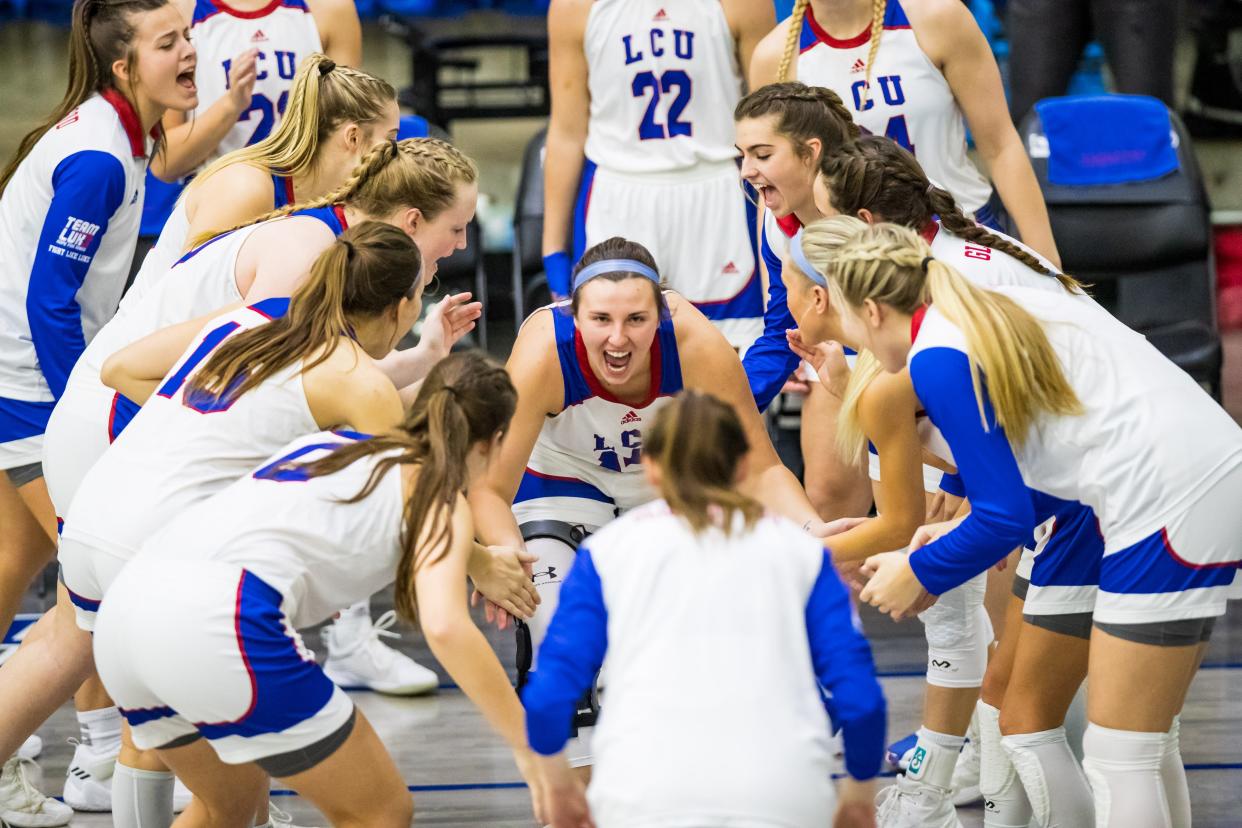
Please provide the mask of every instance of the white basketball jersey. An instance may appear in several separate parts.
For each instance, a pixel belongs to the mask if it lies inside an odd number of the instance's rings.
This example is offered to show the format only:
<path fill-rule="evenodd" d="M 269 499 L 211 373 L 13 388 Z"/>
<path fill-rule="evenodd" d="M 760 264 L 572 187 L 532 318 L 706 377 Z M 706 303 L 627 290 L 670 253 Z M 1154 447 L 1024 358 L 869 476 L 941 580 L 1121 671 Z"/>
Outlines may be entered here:
<path fill-rule="evenodd" d="M 867 92 L 867 61 L 870 48 L 870 29 L 846 41 L 830 36 L 818 23 L 808 5 L 802 28 L 796 74 L 801 82 L 833 89 L 851 110 L 856 123 L 873 134 L 887 136 L 915 154 L 929 179 L 948 190 L 965 211 L 974 212 L 987 203 L 993 187 L 967 157 L 964 118 L 946 79 L 921 49 L 899 0 L 888 0 L 881 41 L 870 74 L 869 97 Z"/>
<path fill-rule="evenodd" d="M 937 223 L 933 223 L 922 233 L 929 243 L 934 258 L 951 266 L 967 279 L 978 286 L 990 289 L 1003 286 L 1020 286 L 1061 293 L 1068 295 L 1061 283 L 1054 277 L 1035 270 L 1003 251 L 974 243 L 955 235 Z M 1050 271 L 1055 273 L 1059 270 L 1046 259 L 1011 237 L 996 231 L 988 231 L 1036 257 Z M 1085 294 L 1077 294 L 1085 299 Z"/>
<path fill-rule="evenodd" d="M 228 92 L 228 78 L 232 60 L 248 48 L 258 48 L 257 76 L 250 105 L 219 145 L 207 163 L 226 153 L 255 143 L 269 136 L 283 116 L 294 77 L 301 62 L 314 53 L 322 51 L 322 44 L 316 24 L 304 0 L 274 0 L 262 9 L 249 12 L 233 9 L 223 0 L 197 0 L 192 21 L 192 35 L 198 54 L 197 82 L 199 104 L 194 114 L 199 116 Z"/>
<path fill-rule="evenodd" d="M 273 298 L 228 313 L 208 323 L 158 389 L 83 479 L 64 523 L 64 537 L 79 540 L 121 558 L 130 558 L 147 538 L 184 509 L 226 487 L 290 441 L 319 429 L 310 411 L 301 381 L 302 362 L 290 365 L 236 399 L 208 397 L 200 392 L 186 399 L 186 382 L 217 348 L 237 332 L 254 328 L 288 311 L 288 298 Z"/>
<path fill-rule="evenodd" d="M 1064 500 L 1081 502 L 1095 510 L 1109 553 L 1131 546 L 1158 531 L 1202 492 L 1242 462 L 1242 428 L 1182 370 L 1161 354 L 1142 336 L 1123 325 L 1092 301 L 1080 301 L 1064 293 L 1003 285 L 995 288 L 1040 320 L 1067 379 L 1085 410 L 1078 416 L 1040 414 L 1022 445 L 1012 447 L 1026 486 Z M 967 352 L 965 336 L 932 304 L 919 328 L 907 361 L 912 364 L 919 353 L 939 347 Z M 920 384 L 917 372 L 912 368 L 916 389 L 928 407 L 939 386 Z M 952 404 L 976 405 L 972 397 Z"/>
<path fill-rule="evenodd" d="M 342 609 L 375 593 L 393 581 L 401 552 L 404 504 L 400 465 L 390 470 L 367 497 L 355 503 L 342 503 L 359 493 L 367 483 L 379 457 L 363 459 L 331 475 L 309 478 L 299 468 L 286 468 L 284 462 L 302 463 L 320 459 L 336 447 L 366 436 L 347 432 L 319 432 L 288 444 L 257 469 L 210 498 L 183 511 L 144 545 L 136 559 L 158 558 L 225 561 L 246 568 L 285 596 L 282 608 L 295 629 L 320 623 Z"/>
<path fill-rule="evenodd" d="M 610 395 L 592 371 L 567 302 L 550 306 L 555 322 L 556 347 L 561 366 L 565 397 L 562 411 L 546 419 L 530 457 L 513 508 L 520 522 L 542 516 L 527 512 L 531 503 L 553 497 L 565 508 L 560 520 L 589 523 L 593 521 L 573 514 L 572 500 L 592 500 L 623 512 L 655 497 L 647 483 L 640 464 L 643 428 L 668 399 L 682 389 L 681 369 L 672 320 L 662 319 L 651 350 L 652 374 L 648 400 L 632 406 Z"/>
<path fill-rule="evenodd" d="M 742 85 L 735 44 L 719 0 L 596 0 L 590 9 L 584 39 L 591 106 L 585 153 L 587 158 L 606 170 L 635 173 L 666 172 L 687 169 L 702 161 L 717 162 L 735 159 L 733 109 L 741 95 Z"/>

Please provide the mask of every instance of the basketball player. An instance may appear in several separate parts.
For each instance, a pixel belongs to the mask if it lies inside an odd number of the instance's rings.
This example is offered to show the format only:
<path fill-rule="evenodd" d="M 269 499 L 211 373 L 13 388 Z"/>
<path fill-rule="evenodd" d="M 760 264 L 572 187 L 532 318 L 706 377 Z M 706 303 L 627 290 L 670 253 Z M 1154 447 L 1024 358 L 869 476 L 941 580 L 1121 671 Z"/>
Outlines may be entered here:
<path fill-rule="evenodd" d="M 728 112 L 741 95 L 753 47 L 775 24 L 771 5 L 744 0 L 553 0 L 548 13 L 551 72 L 551 106 L 545 172 L 544 258 L 549 285 L 555 297 L 568 297 L 570 269 L 586 248 L 616 235 L 639 241 L 650 250 L 670 284 L 717 324 L 734 347 L 744 350 L 761 331 L 762 295 L 745 201 L 737 183 L 736 153 Z"/>
<path fill-rule="evenodd" d="M 523 691 L 529 742 L 547 768 L 549 801 L 555 826 L 564 810 L 585 810 L 580 788 L 562 756 L 577 702 L 608 658 L 608 705 L 595 737 L 598 753 L 589 793 L 591 823 L 597 826 L 766 824 L 810 828 L 873 825 L 874 783 L 882 758 L 887 713 L 867 642 L 855 627 L 850 601 L 822 544 L 736 489 L 749 440 L 733 408 L 706 393 L 686 390 L 660 409 L 647 429 L 643 464 L 649 484 L 663 496 L 611 522 L 580 546 L 539 657 L 541 668 Z M 837 796 L 832 785 L 834 727 L 843 730 L 847 776 Z M 723 595 L 744 596 L 745 611 L 717 613 Z M 738 670 L 738 641 L 747 641 L 746 667 Z M 704 693 L 703 676 L 729 677 Z M 703 619 L 710 617 L 714 629 L 705 635 Z M 832 695 L 826 705 L 821 687 Z"/>
<path fill-rule="evenodd" d="M 0 469 L 0 526 L 0 628 L 7 628 L 30 581 L 54 554 L 55 521 L 40 466 L 46 423 L 79 355 L 115 310 L 132 258 L 143 201 L 147 157 L 163 152 L 158 120 L 168 109 L 191 109 L 198 103 L 194 74 L 196 55 L 176 6 L 157 0 L 106 3 L 99 0 L 78 0 L 73 9 L 68 92 L 49 118 L 25 136 L 0 178 L 0 257 L 7 264 L 0 286 L 4 319 L 0 336 Z M 11 822 L 68 819 L 61 804 L 19 794 L 23 786 L 12 787 L 11 775 L 0 781 L 5 815 Z"/>

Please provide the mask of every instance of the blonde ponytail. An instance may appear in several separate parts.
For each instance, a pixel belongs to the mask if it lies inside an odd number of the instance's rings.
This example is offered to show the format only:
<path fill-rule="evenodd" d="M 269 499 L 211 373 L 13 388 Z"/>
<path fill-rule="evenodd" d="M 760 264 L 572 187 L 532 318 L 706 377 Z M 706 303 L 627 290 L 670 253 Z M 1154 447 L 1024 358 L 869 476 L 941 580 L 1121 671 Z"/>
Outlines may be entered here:
<path fill-rule="evenodd" d="M 386 81 L 360 70 L 337 64 L 323 54 L 315 53 L 304 60 L 292 84 L 285 113 L 276 130 L 263 140 L 219 158 L 195 177 L 189 188 L 197 186 L 224 168 L 239 163 L 249 164 L 276 174 L 292 177 L 306 173 L 314 167 L 320 150 L 330 135 L 343 124 L 354 123 L 364 127 L 379 120 L 387 106 L 396 100 L 396 89 Z"/>
<path fill-rule="evenodd" d="M 850 464 L 861 467 L 866 460 L 868 440 L 859 415 L 859 407 L 862 396 L 873 381 L 883 373 L 883 366 L 872 353 L 864 349 L 859 351 L 842 399 L 842 403 L 838 416 L 838 428 L 836 436 L 837 450 L 841 458 Z"/>
<path fill-rule="evenodd" d="M 783 82 L 792 79 L 790 71 L 794 66 L 796 55 L 798 51 L 805 13 L 810 4 L 810 0 L 795 0 L 789 24 L 789 28 L 777 72 L 776 82 Z"/>
<path fill-rule="evenodd" d="M 883 24 L 886 12 L 887 0 L 873 0 L 873 10 L 870 30 L 869 47 L 866 63 L 865 78 L 862 101 L 864 108 L 870 99 L 870 80 L 872 76 L 872 68 L 879 49 L 880 41 L 884 29 Z"/>
<path fill-rule="evenodd" d="M 976 287 L 945 263 L 931 258 L 930 246 L 912 230 L 892 224 L 881 224 L 868 228 L 837 251 L 831 276 L 839 285 L 844 301 L 856 309 L 868 299 L 889 306 L 903 314 L 913 314 L 920 306 L 933 302 L 938 311 L 961 330 L 966 340 L 974 390 L 981 419 L 986 427 L 983 376 L 987 379 L 987 392 L 998 422 L 1013 445 L 1022 446 L 1037 416 L 1042 413 L 1072 416 L 1082 414 L 1083 406 L 1074 392 L 1039 321 L 1007 296 Z"/>

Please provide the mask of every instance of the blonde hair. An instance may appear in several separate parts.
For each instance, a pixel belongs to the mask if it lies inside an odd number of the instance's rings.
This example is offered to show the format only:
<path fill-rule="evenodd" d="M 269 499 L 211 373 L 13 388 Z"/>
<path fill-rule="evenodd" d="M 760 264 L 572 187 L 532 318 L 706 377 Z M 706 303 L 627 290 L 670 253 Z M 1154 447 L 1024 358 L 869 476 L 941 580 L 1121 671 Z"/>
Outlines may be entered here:
<path fill-rule="evenodd" d="M 961 330 L 966 340 L 975 397 L 982 422 L 987 429 L 982 375 L 987 377 L 987 396 L 993 407 L 997 424 L 1003 428 L 1012 444 L 1021 448 L 1038 414 L 1080 415 L 1084 408 L 1069 383 L 1039 321 L 1007 296 L 974 286 L 944 262 L 931 258 L 930 246 L 912 230 L 892 224 L 879 224 L 864 230 L 836 251 L 830 278 L 838 284 L 844 302 L 856 309 L 868 300 L 888 305 L 901 313 L 912 314 L 922 306 L 934 302 L 938 311 Z"/>
<path fill-rule="evenodd" d="M 222 156 L 197 175 L 189 187 L 195 187 L 226 167 L 240 163 L 250 164 L 291 178 L 309 171 L 315 163 L 320 149 L 332 132 L 346 122 L 365 126 L 379 120 L 387 104 L 396 100 L 396 89 L 386 81 L 360 70 L 337 64 L 325 55 L 316 52 L 304 60 L 292 84 L 285 114 L 276 130 L 262 141 Z"/>
<path fill-rule="evenodd" d="M 850 374 L 838 416 L 837 446 L 840 456 L 848 462 L 859 465 L 866 459 L 867 437 L 858 418 L 858 404 L 863 392 L 870 383 L 881 371 L 881 366 L 868 351 L 860 350 L 856 364 Z M 839 215 L 809 223 L 802 231 L 802 248 L 807 261 L 823 275 L 831 273 L 836 251 L 867 228 L 867 224 L 854 216 Z M 843 308 L 845 301 L 835 280 L 829 278 L 826 283 L 830 302 L 838 309 Z M 806 277 L 791 257 L 788 262 L 791 272 Z"/>
<path fill-rule="evenodd" d="M 339 189 L 312 202 L 285 206 L 226 230 L 211 231 L 193 240 L 195 247 L 221 234 L 302 210 L 328 206 L 340 203 L 355 207 L 370 217 L 384 216 L 403 206 L 417 207 L 429 221 L 453 204 L 458 184 L 475 182 L 479 174 L 473 161 L 447 142 L 433 138 L 412 138 L 401 141 L 389 141 L 379 145 L 364 157 L 351 176 Z"/>
<path fill-rule="evenodd" d="M 790 70 L 794 67 L 806 11 L 810 5 L 810 0 L 796 0 L 793 8 L 784 48 L 777 72 L 777 82 L 782 82 L 790 79 Z M 864 105 L 870 98 L 869 84 L 871 76 L 872 68 L 878 49 L 883 30 L 883 23 L 886 11 L 887 0 L 874 0 L 870 30 L 870 43 L 866 66 L 865 82 L 862 101 Z"/>

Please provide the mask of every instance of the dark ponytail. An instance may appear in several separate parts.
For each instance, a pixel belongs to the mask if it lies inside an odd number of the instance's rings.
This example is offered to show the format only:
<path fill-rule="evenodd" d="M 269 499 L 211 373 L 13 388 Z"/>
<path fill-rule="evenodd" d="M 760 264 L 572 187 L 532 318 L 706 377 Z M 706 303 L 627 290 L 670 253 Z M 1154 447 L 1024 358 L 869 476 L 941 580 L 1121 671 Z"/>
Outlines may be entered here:
<path fill-rule="evenodd" d="M 134 75 L 135 55 L 131 47 L 136 28 L 133 22 L 134 15 L 160 9 L 170 0 L 76 0 L 73 7 L 69 47 L 68 83 L 66 93 L 51 115 L 23 137 L 13 158 L 0 176 L 0 195 L 2 195 L 17 168 L 46 133 L 94 94 L 116 86 L 111 65 L 124 57 L 130 70 L 130 77 Z M 132 82 L 129 96 L 133 98 Z"/>
<path fill-rule="evenodd" d="M 674 512 L 687 520 L 697 533 L 711 526 L 718 526 L 728 533 L 733 513 L 740 513 L 748 527 L 759 518 L 763 510 L 759 503 L 736 490 L 735 479 L 739 464 L 750 448 L 744 430 L 735 410 L 711 394 L 687 389 L 661 409 L 644 435 L 644 457 L 659 467 L 661 474 L 661 493 Z"/>
<path fill-rule="evenodd" d="M 937 216 L 941 225 L 952 234 L 975 244 L 1003 252 L 1035 271 L 1057 279 L 1068 292 L 1085 293 L 1085 287 L 1072 277 L 1049 267 L 1025 249 L 992 232 L 965 215 L 950 193 L 932 184 L 913 155 L 895 142 L 884 136 L 862 136 L 853 146 L 831 155 L 825 154 L 821 161 L 820 170 L 833 207 L 839 213 L 856 216 L 862 208 L 871 211 L 877 219 L 919 230 Z"/>
<path fill-rule="evenodd" d="M 418 470 L 412 493 L 405 504 L 401 559 L 395 576 L 395 607 L 407 620 L 417 620 L 415 576 L 419 567 L 437 562 L 453 544 L 451 516 L 455 501 L 467 486 L 467 455 L 473 446 L 506 431 L 516 407 L 517 393 L 504 367 L 478 350 L 452 354 L 432 368 L 403 422 L 394 432 L 343 446 L 322 459 L 304 465 L 310 477 L 332 474 L 363 458 L 383 454 L 363 488 L 345 503 L 356 503 L 371 494 L 394 465 L 417 464 Z M 420 541 L 427 549 L 442 548 L 441 554 L 429 560 L 416 546 Z"/>
<path fill-rule="evenodd" d="M 373 318 L 404 298 L 413 298 L 421 278 L 421 257 L 418 247 L 405 233 L 389 225 L 369 220 L 348 229 L 314 262 L 306 282 L 292 295 L 287 313 L 269 323 L 239 333 L 227 339 L 189 379 L 184 394 L 187 400 L 200 397 L 235 399 L 288 366 L 307 359 L 303 370 L 309 370 L 329 358 L 354 320 Z"/>

